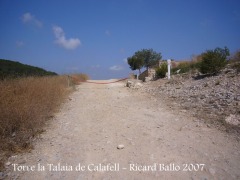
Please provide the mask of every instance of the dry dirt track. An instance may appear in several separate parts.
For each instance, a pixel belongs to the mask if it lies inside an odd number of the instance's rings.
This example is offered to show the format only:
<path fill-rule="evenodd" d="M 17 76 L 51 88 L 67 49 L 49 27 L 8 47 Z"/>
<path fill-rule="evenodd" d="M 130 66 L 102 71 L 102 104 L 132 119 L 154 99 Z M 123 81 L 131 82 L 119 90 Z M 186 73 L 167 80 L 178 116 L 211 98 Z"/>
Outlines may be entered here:
<path fill-rule="evenodd" d="M 10 177 L 21 179 L 134 179 L 225 179 L 240 179 L 240 146 L 238 141 L 230 135 L 205 125 L 193 118 L 188 116 L 187 112 L 173 112 L 169 109 L 165 108 L 164 105 L 145 94 L 140 92 L 132 92 L 121 83 L 102 85 L 84 83 L 77 87 L 77 90 L 70 96 L 71 100 L 64 104 L 61 110 L 50 123 L 45 133 L 41 134 L 41 139 L 36 142 L 35 149 L 30 153 L 12 158 L 11 163 L 19 163 L 19 165 L 36 165 L 36 169 L 32 172 L 11 172 Z M 105 166 L 110 164 L 119 163 L 120 170 L 116 172 L 106 171 L 90 171 L 93 167 L 92 164 Z M 147 171 L 130 171 L 130 165 L 136 164 L 141 165 L 154 165 L 158 168 Z M 55 171 L 49 169 L 49 164 L 59 164 L 72 166 L 72 172 L 62 171 Z M 189 164 L 193 164 L 196 170 L 199 164 L 205 164 L 203 170 L 199 169 L 195 171 L 191 169 L 192 165 Z M 80 162 L 84 170 L 78 172 L 74 169 Z M 37 163 L 45 167 L 45 171 L 40 172 L 37 168 Z M 174 171 L 160 171 L 160 164 L 164 164 L 166 169 Z M 185 164 L 189 165 L 189 171 L 183 171 Z M 124 149 L 117 149 L 118 144 L 124 144 Z M 179 171 L 172 170 L 173 166 L 180 167 Z"/>

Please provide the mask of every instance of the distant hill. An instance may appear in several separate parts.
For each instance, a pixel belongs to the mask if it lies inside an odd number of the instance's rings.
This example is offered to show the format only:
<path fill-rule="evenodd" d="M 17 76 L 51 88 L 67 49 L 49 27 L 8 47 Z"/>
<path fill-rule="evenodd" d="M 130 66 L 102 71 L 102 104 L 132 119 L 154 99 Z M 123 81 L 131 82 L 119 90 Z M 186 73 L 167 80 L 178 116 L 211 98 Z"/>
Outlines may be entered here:
<path fill-rule="evenodd" d="M 53 72 L 47 71 L 41 68 L 28 65 L 20 63 L 15 61 L 0 59 L 0 79 L 11 78 L 23 77 L 32 76 L 42 76 L 57 75 L 57 73 Z"/>

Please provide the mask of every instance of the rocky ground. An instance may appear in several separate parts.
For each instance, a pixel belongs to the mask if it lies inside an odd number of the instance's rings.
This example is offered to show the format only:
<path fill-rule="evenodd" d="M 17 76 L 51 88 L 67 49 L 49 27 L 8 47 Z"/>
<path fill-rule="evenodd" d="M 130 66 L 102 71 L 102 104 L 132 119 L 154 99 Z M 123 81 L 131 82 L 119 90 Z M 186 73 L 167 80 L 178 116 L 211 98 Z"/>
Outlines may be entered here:
<path fill-rule="evenodd" d="M 5 164 L 6 172 L 0 172 L 0 179 L 32 179 L 36 180 L 49 179 L 65 179 L 69 180 L 82 179 L 120 179 L 137 179 L 141 180 L 150 179 L 189 179 L 193 180 L 198 179 L 204 180 L 217 179 L 240 179 L 240 144 L 233 134 L 226 133 L 204 123 L 190 114 L 191 110 L 178 109 L 178 104 L 183 105 L 187 103 L 180 99 L 185 88 L 190 89 L 195 81 L 186 79 L 181 82 L 187 85 L 173 83 L 176 81 L 157 81 L 144 84 L 137 82 L 134 87 L 140 89 L 126 88 L 122 82 L 107 84 L 100 84 L 86 83 L 79 85 L 74 93 L 70 95 L 69 99 L 51 121 L 47 123 L 46 131 L 37 138 L 34 143 L 34 149 L 29 153 L 12 155 Z M 162 98 L 168 89 L 177 90 L 179 94 L 175 93 L 176 98 Z M 93 81 L 100 83 L 113 81 Z M 144 91 L 150 91 L 154 96 Z M 198 82 L 195 86 L 201 87 Z M 221 86 L 222 81 L 217 87 Z M 173 96 L 173 93 L 168 95 Z"/>
<path fill-rule="evenodd" d="M 229 68 L 225 68 L 219 75 L 206 77 L 189 74 L 178 74 L 172 76 L 171 80 L 164 79 L 160 79 L 156 81 L 152 81 L 144 83 L 136 82 L 130 85 L 134 89 L 138 89 L 149 93 L 154 96 L 154 97 L 165 101 L 167 105 L 171 108 L 180 108 L 183 112 L 186 111 L 194 116 L 207 123 L 209 126 L 213 124 L 219 128 L 229 131 L 236 131 L 240 132 L 240 74 L 236 72 L 236 70 Z"/>

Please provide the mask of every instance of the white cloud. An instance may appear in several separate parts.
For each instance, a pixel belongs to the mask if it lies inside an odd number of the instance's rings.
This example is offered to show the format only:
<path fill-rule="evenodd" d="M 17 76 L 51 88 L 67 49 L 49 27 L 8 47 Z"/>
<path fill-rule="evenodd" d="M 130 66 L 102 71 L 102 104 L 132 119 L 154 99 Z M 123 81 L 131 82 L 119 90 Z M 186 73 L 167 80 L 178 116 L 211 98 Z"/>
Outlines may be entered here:
<path fill-rule="evenodd" d="M 109 69 L 113 71 L 119 71 L 123 69 L 123 67 L 118 65 L 115 65 L 109 68 Z"/>
<path fill-rule="evenodd" d="M 127 58 L 125 58 L 123 59 L 124 63 L 128 63 L 128 62 Z"/>
<path fill-rule="evenodd" d="M 56 41 L 55 42 L 61 46 L 67 49 L 76 49 L 80 44 L 81 46 L 81 43 L 79 39 L 77 38 L 72 38 L 66 39 L 65 34 L 62 28 L 58 26 L 53 26 L 53 31 L 56 38 Z"/>
<path fill-rule="evenodd" d="M 25 23 L 29 22 L 33 20 L 33 16 L 29 13 L 25 13 L 24 15 L 23 13 L 22 20 L 24 23 Z"/>
<path fill-rule="evenodd" d="M 22 18 L 21 18 L 24 23 L 32 23 L 38 27 L 42 27 L 43 25 L 41 21 L 40 21 L 31 14 L 30 13 L 26 13 L 24 14 L 23 14 Z"/>

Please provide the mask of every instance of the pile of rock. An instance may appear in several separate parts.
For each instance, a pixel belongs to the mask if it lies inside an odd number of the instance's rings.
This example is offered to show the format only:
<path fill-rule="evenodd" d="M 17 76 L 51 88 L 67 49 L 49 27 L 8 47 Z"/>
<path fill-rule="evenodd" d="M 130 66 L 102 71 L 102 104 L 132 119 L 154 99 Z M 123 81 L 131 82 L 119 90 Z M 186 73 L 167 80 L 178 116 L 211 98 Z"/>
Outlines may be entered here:
<path fill-rule="evenodd" d="M 143 85 L 141 80 L 132 79 L 128 79 L 126 82 L 126 87 L 133 88 L 134 89 L 138 89 L 142 87 Z"/>
<path fill-rule="evenodd" d="M 192 78 L 190 74 L 180 74 L 172 76 L 172 79 L 168 81 L 162 79 L 155 82 L 145 83 L 141 89 L 150 93 L 151 94 L 160 98 L 171 104 L 185 109 L 191 111 L 192 114 L 199 118 L 206 120 L 210 122 L 219 122 L 228 124 L 240 127 L 240 75 L 233 69 L 226 68 L 226 69 L 216 76 L 205 77 L 200 79 L 199 76 L 193 76 Z M 166 81 L 163 83 L 161 82 Z"/>

